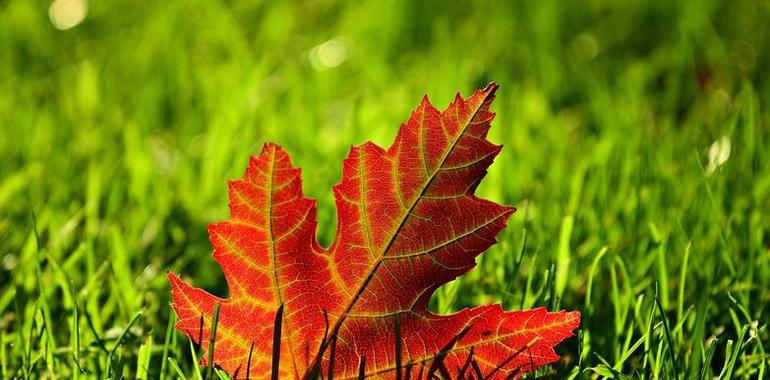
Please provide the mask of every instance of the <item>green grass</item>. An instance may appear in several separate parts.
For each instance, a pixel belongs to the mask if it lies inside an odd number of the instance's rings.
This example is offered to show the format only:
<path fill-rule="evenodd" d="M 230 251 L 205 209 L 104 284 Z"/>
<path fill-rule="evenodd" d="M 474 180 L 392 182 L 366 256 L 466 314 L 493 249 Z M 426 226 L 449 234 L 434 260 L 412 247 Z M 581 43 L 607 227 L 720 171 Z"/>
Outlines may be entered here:
<path fill-rule="evenodd" d="M 328 243 L 335 225 L 331 192 L 349 145 L 371 140 L 387 145 L 425 92 L 442 108 L 459 90 L 466 94 L 492 80 L 500 83 L 491 140 L 506 145 L 479 191 L 485 197 L 519 207 L 497 245 L 482 257 L 476 270 L 438 292 L 433 307 L 447 311 L 474 304 L 500 302 L 512 309 L 542 306 L 580 310 L 584 315 L 579 336 L 559 347 L 565 360 L 542 372 L 556 378 L 767 379 L 770 308 L 770 111 L 770 4 L 758 0 L 643 2 L 476 1 L 264 2 L 201 0 L 177 1 L 92 1 L 85 21 L 70 30 L 55 30 L 48 18 L 48 1 L 0 0 L 0 378 L 202 377 L 210 369 L 194 366 L 199 355 L 184 336 L 170 330 L 169 288 L 164 274 L 167 269 L 194 278 L 195 284 L 225 296 L 228 289 L 211 256 L 205 225 L 227 217 L 226 179 L 238 177 L 265 140 L 282 144 L 304 170 L 304 191 L 319 201 L 320 240 Z M 718 151 L 730 142 L 730 156 L 719 166 Z"/>

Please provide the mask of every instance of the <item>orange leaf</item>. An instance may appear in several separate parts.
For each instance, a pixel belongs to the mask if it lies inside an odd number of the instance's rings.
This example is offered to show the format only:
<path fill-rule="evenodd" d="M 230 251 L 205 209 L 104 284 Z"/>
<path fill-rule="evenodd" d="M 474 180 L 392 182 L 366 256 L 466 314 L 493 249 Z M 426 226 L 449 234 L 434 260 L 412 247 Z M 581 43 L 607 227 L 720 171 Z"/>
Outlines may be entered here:
<path fill-rule="evenodd" d="M 369 142 L 353 148 L 343 163 L 342 181 L 334 187 L 338 223 L 336 237 L 329 248 L 321 247 L 316 240 L 316 203 L 303 195 L 299 169 L 293 167 L 285 150 L 267 143 L 258 157 L 252 158 L 243 178 L 229 183 L 231 219 L 208 227 L 215 258 L 224 271 L 231 294 L 226 300 L 190 286 L 170 272 L 174 308 L 180 320 L 176 327 L 207 350 L 214 306 L 221 304 L 214 350 L 214 363 L 236 378 L 264 378 L 271 375 L 273 323 L 278 307 L 284 305 L 279 365 L 281 378 L 305 378 L 316 368 L 326 375 L 332 370 L 335 378 L 357 378 L 362 365 L 367 377 L 396 378 L 397 370 L 411 378 L 432 373 L 454 376 L 479 370 L 487 377 L 516 377 L 560 358 L 552 348 L 570 335 L 579 324 L 579 312 L 549 312 L 545 310 L 503 311 L 497 304 L 466 309 L 451 315 L 437 315 L 427 310 L 429 299 L 437 288 L 473 268 L 476 256 L 491 246 L 515 209 L 478 198 L 473 193 L 501 148 L 485 138 L 494 115 L 489 109 L 498 85 L 491 84 L 464 100 L 459 94 L 445 111 L 436 110 L 425 97 L 387 150 Z"/>

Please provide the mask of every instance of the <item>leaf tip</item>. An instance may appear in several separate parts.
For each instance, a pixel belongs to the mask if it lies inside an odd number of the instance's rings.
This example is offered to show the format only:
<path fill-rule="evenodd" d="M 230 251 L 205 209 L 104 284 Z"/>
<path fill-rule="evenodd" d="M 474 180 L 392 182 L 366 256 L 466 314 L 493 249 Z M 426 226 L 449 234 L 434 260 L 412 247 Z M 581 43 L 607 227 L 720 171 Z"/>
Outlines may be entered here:
<path fill-rule="evenodd" d="M 274 143 L 270 142 L 265 142 L 263 145 L 262 149 L 261 154 L 269 151 L 274 150 L 279 146 Z"/>
<path fill-rule="evenodd" d="M 166 272 L 168 279 L 172 284 L 173 285 L 181 280 L 176 274 L 169 270 L 166 271 Z"/>
<path fill-rule="evenodd" d="M 496 82 L 493 81 L 489 83 L 482 89 L 483 92 L 487 94 L 487 96 L 491 96 L 494 95 L 499 86 Z"/>
<path fill-rule="evenodd" d="M 576 310 L 572 310 L 574 311 L 570 311 L 566 312 L 567 316 L 569 320 L 570 326 L 573 329 L 577 329 L 580 325 L 580 324 L 582 317 L 581 312 Z"/>

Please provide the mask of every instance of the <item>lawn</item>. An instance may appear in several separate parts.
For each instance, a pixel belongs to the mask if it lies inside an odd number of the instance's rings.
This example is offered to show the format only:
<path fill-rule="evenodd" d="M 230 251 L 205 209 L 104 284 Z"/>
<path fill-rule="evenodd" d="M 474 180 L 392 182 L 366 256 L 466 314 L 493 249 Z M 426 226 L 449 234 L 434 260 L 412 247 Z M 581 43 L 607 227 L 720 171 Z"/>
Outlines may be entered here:
<path fill-rule="evenodd" d="M 557 348 L 563 359 L 530 378 L 769 379 L 770 250 L 770 3 L 757 0 L 629 1 L 374 1 L 352 2 L 204 0 L 168 1 L 0 0 L 0 378 L 170 378 L 199 376 L 195 350 L 184 335 L 171 329 L 169 270 L 222 297 L 228 288 L 212 256 L 205 225 L 228 218 L 227 180 L 240 177 L 249 160 L 268 140 L 284 147 L 302 169 L 305 193 L 318 200 L 319 240 L 328 245 L 337 225 L 332 193 L 349 147 L 370 140 L 387 147 L 425 93 L 441 109 L 460 91 L 465 97 L 492 80 L 499 84 L 490 140 L 505 145 L 477 192 L 483 197 L 518 208 L 495 246 L 479 258 L 476 269 L 436 292 L 430 307 L 443 312 L 499 301 L 507 310 L 535 307 L 581 311 L 580 332 Z"/>

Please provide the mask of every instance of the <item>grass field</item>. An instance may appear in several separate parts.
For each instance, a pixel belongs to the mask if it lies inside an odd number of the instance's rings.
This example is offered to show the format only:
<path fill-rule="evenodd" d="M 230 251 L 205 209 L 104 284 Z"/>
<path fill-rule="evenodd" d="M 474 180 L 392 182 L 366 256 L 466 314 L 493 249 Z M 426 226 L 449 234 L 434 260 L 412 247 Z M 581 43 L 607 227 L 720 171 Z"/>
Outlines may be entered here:
<path fill-rule="evenodd" d="M 319 200 L 320 241 L 328 243 L 336 225 L 331 188 L 340 178 L 341 163 L 350 145 L 372 140 L 386 146 L 425 92 L 442 109 L 459 89 L 465 95 L 492 80 L 500 84 L 491 139 L 505 146 L 479 190 L 483 197 L 518 207 L 498 245 L 484 255 L 471 273 L 438 291 L 432 306 L 441 312 L 496 301 L 511 309 L 544 306 L 582 311 L 580 335 L 559 347 L 564 360 L 536 375 L 549 378 L 768 379 L 769 372 L 770 259 L 770 3 L 757 0 L 645 2 L 472 1 L 254 2 L 236 0 L 140 1 L 90 1 L 82 23 L 72 13 L 85 0 L 0 0 L 0 378 L 166 378 L 199 376 L 188 339 L 170 328 L 170 295 L 165 273 L 169 269 L 222 296 L 228 293 L 222 274 L 212 258 L 205 225 L 227 218 L 226 179 L 238 177 L 266 140 L 283 145 L 303 169 L 305 193 Z"/>

